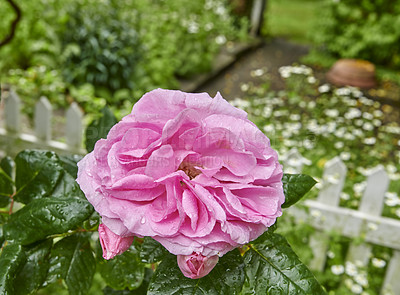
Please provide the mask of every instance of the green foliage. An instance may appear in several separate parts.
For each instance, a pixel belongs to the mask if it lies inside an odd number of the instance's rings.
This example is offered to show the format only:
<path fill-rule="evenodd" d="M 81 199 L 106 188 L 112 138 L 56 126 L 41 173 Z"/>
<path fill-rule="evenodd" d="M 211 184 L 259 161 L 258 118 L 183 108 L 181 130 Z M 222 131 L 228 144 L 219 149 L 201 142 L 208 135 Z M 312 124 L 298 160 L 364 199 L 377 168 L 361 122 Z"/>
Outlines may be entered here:
<path fill-rule="evenodd" d="M 284 174 L 282 178 L 283 186 L 285 197 L 285 203 L 281 206 L 284 208 L 290 207 L 294 204 L 300 199 L 315 185 L 316 181 L 311 177 L 307 175 L 301 174 Z"/>
<path fill-rule="evenodd" d="M 239 294 L 242 288 L 244 281 L 244 276 L 243 261 L 239 252 L 236 248 L 222 257 L 209 275 L 199 279 L 191 279 L 184 277 L 178 266 L 176 256 L 169 254 L 161 263 L 158 267 L 149 286 L 148 295 L 163 294 L 172 294 L 176 293 L 181 294 L 194 294 L 198 295 L 203 294 L 215 295 L 222 294 Z"/>
<path fill-rule="evenodd" d="M 48 274 L 47 283 L 51 283 L 58 279 L 64 279 L 71 295 L 78 294 L 86 294 L 90 288 L 92 283 L 92 279 L 96 268 L 95 259 L 90 244 L 89 235 L 80 233 L 73 236 L 67 237 L 61 240 L 55 244 L 51 252 L 49 273 Z"/>
<path fill-rule="evenodd" d="M 62 292 L 62 288 L 67 288 L 69 295 L 91 294 L 93 288 L 93 278 L 101 276 L 102 282 L 96 288 L 106 294 L 171 294 L 175 292 L 186 294 L 241 294 L 245 280 L 253 284 L 255 279 L 248 275 L 253 272 L 254 264 L 244 262 L 240 251 L 236 249 L 224 255 L 208 276 L 194 280 L 184 277 L 177 264 L 177 257 L 171 254 L 159 243 L 149 237 L 136 238 L 129 250 L 109 261 L 102 260 L 100 244 L 93 241 L 92 232 L 96 231 L 99 220 L 98 214 L 93 212 L 93 207 L 87 202 L 75 181 L 76 173 L 76 163 L 81 158 L 76 156 L 60 157 L 52 152 L 28 150 L 17 155 L 14 161 L 8 157 L 1 162 L 0 175 L 2 194 L 10 200 L 3 204 L 6 210 L 0 212 L 0 241 L 2 245 L 0 260 L 0 294 L 32 294 L 37 292 L 45 294 Z M 276 256 L 276 251 L 283 251 L 282 257 L 287 260 L 286 269 L 279 270 L 300 286 L 308 284 L 312 290 L 320 290 L 305 266 L 298 261 L 294 253 L 289 251 L 286 243 L 271 233 L 275 227 L 268 232 L 268 238 L 262 237 L 249 246 L 251 249 L 245 255 L 245 260 L 255 248 L 263 252 L 263 257 Z M 300 199 L 313 183 L 310 179 L 303 175 L 285 176 L 285 192 L 288 196 L 289 205 Z M 258 277 L 267 289 L 276 285 L 284 286 L 288 283 L 286 277 L 276 275 L 276 280 L 272 281 L 268 273 L 257 273 Z M 299 269 L 304 272 L 303 278 L 297 273 Z M 13 169 L 14 163 L 16 172 L 14 177 Z"/>
<path fill-rule="evenodd" d="M 244 258 L 246 273 L 246 282 L 243 294 L 326 294 L 312 273 L 299 259 L 285 239 L 281 236 L 267 231 L 262 238 L 257 239 L 257 243 L 251 244 L 250 249 L 245 253 Z"/>
<path fill-rule="evenodd" d="M 391 0 L 369 1 L 341 0 L 343 1 L 330 1 L 326 3 L 326 7 L 322 10 L 320 20 L 314 31 L 316 43 L 321 44 L 329 53 L 339 57 L 365 59 L 377 64 L 400 68 L 400 2 Z"/>
<path fill-rule="evenodd" d="M 84 1 L 83 3 L 73 2 L 71 6 L 67 8 L 68 14 L 68 20 L 66 23 L 66 27 L 60 37 L 63 45 L 63 51 L 62 62 L 63 74 L 67 82 L 77 85 L 84 83 L 89 83 L 93 85 L 97 88 L 103 88 L 107 89 L 113 93 L 117 90 L 123 88 L 133 89 L 134 85 L 133 75 L 137 62 L 141 56 L 141 49 L 137 34 L 134 28 L 137 27 L 134 13 L 128 18 L 123 15 L 126 8 L 124 5 L 116 1 L 104 1 L 100 4 L 96 1 Z"/>
<path fill-rule="evenodd" d="M 144 264 L 140 263 L 140 259 L 138 251 L 131 246 L 131 249 L 109 261 L 103 260 L 99 263 L 99 270 L 103 278 L 107 285 L 116 290 L 124 290 L 126 287 L 130 290 L 136 289 L 143 283 L 145 271 Z"/>

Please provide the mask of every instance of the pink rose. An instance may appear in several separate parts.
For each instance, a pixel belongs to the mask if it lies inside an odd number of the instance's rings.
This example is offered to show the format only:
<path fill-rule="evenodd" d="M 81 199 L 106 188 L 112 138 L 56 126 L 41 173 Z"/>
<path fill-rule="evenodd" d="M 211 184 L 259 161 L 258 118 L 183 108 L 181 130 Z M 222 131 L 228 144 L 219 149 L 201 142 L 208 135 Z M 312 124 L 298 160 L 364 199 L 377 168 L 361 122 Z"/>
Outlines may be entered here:
<path fill-rule="evenodd" d="M 197 279 L 206 276 L 214 267 L 217 263 L 220 258 L 216 255 L 209 257 L 204 256 L 198 253 L 194 253 L 191 255 L 178 255 L 177 258 L 178 265 L 182 272 L 184 276 L 193 279 Z"/>
<path fill-rule="evenodd" d="M 135 105 L 132 111 L 111 129 L 106 139 L 102 139 L 97 142 L 93 151 L 84 157 L 78 164 L 79 169 L 77 181 L 87 198 L 102 217 L 102 222 L 114 233 L 121 236 L 149 236 L 160 242 L 167 250 L 176 255 L 191 255 L 195 252 L 207 257 L 223 255 L 234 248 L 256 239 L 281 215 L 281 206 L 284 201 L 282 185 L 282 168 L 278 161 L 277 153 L 271 148 L 269 140 L 247 117 L 247 113 L 232 106 L 218 93 L 214 99 L 204 93 L 196 94 L 158 89 L 145 94 Z"/>
<path fill-rule="evenodd" d="M 127 250 L 131 245 L 134 239 L 134 236 L 122 237 L 114 233 L 104 224 L 100 224 L 98 230 L 99 234 L 99 238 L 103 252 L 103 258 L 108 260 L 111 259 Z"/>

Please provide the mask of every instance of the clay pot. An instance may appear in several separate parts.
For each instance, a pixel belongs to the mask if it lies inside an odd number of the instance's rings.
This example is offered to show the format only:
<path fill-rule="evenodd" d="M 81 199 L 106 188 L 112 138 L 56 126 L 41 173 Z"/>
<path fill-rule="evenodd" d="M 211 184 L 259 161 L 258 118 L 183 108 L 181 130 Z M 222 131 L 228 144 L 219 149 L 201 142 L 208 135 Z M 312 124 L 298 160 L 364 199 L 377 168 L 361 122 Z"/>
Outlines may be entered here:
<path fill-rule="evenodd" d="M 340 86 L 352 86 L 361 88 L 365 89 L 372 88 L 376 86 L 375 70 L 375 66 L 370 62 L 364 60 L 356 59 L 340 59 L 333 65 L 329 71 L 326 76 L 329 82 L 335 85 Z"/>

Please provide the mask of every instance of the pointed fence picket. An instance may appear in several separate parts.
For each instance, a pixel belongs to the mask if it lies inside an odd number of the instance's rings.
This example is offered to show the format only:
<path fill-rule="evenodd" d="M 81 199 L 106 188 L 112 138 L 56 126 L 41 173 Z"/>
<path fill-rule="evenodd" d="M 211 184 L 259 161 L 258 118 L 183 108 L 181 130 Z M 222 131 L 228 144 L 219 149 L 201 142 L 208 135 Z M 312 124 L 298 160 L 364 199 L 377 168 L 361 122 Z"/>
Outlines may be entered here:
<path fill-rule="evenodd" d="M 352 242 L 349 248 L 346 259 L 354 263 L 360 261 L 363 265 L 367 265 L 371 257 L 372 245 L 379 245 L 393 249 L 393 254 L 387 268 L 381 294 L 400 294 L 400 282 L 398 278 L 400 271 L 400 220 L 383 217 L 381 215 L 384 203 L 384 197 L 389 185 L 389 178 L 383 167 L 379 165 L 370 171 L 367 181 L 367 186 L 361 199 L 359 209 L 355 210 L 341 207 L 339 205 L 340 197 L 345 181 L 347 169 L 343 162 L 336 157 L 325 164 L 322 182 L 322 187 L 316 200 L 305 200 L 303 203 L 307 209 L 297 206 L 291 207 L 287 212 L 296 217 L 296 220 L 301 220 L 311 224 L 317 230 L 310 239 L 310 245 L 313 251 L 313 259 L 309 265 L 311 269 L 322 271 L 325 267 L 328 247 L 330 242 L 329 237 L 330 232 L 340 233 L 341 235 L 352 239 L 364 237 L 363 244 Z"/>
<path fill-rule="evenodd" d="M 53 150 L 60 154 L 85 154 L 86 152 L 82 145 L 83 127 L 83 113 L 74 101 L 66 111 L 66 119 L 65 142 L 52 140 L 52 131 L 51 127 L 52 113 L 52 106 L 46 97 L 41 97 L 35 106 L 34 121 L 34 134 L 25 133 L 21 131 L 21 114 L 20 110 L 21 104 L 19 97 L 12 89 L 2 97 L 4 120 L 4 128 L 0 128 L 0 149 L 7 154 L 13 156 L 22 150 L 35 148 L 42 149 L 48 149 Z"/>

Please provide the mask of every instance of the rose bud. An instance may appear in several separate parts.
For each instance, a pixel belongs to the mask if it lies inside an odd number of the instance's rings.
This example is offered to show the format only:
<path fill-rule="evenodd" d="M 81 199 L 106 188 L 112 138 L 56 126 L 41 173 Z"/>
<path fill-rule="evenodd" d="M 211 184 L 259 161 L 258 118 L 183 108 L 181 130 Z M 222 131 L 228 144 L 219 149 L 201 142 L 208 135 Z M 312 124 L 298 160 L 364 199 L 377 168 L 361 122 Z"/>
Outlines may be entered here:
<path fill-rule="evenodd" d="M 204 256 L 199 253 L 194 253 L 190 255 L 177 255 L 177 259 L 178 265 L 184 276 L 193 279 L 197 279 L 206 276 L 214 267 L 217 263 L 220 258 L 216 255 L 209 257 Z"/>
<path fill-rule="evenodd" d="M 100 224 L 98 229 L 100 242 L 103 252 L 103 258 L 108 260 L 113 258 L 117 255 L 121 254 L 127 250 L 130 246 L 134 240 L 134 236 L 122 237 L 118 235 L 113 232 L 104 224 Z"/>

